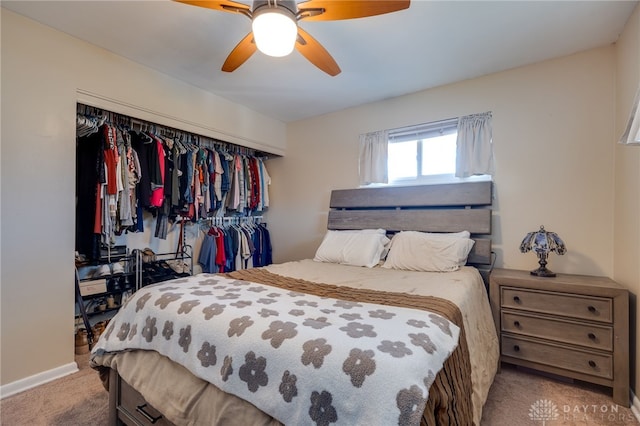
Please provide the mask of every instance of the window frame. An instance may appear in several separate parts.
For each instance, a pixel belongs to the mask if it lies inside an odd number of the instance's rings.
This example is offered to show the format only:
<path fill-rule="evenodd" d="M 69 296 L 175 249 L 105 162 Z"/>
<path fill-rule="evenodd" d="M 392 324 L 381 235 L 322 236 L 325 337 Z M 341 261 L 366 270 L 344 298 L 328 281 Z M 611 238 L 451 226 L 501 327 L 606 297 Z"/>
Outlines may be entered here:
<path fill-rule="evenodd" d="M 491 175 L 476 175 L 465 178 L 455 177 L 455 170 L 451 173 L 440 174 L 422 175 L 422 156 L 424 140 L 434 137 L 458 132 L 458 125 L 459 117 L 447 119 L 398 128 L 389 130 L 388 141 L 389 146 L 393 143 L 412 141 L 417 141 L 416 156 L 417 177 L 390 178 L 388 184 L 379 184 L 379 186 L 401 186 L 463 182 L 492 180 Z"/>
<path fill-rule="evenodd" d="M 435 137 L 442 136 L 449 134 L 457 133 L 458 117 L 393 129 L 389 131 L 388 140 L 389 146 L 394 143 L 416 141 L 416 156 L 415 163 L 417 172 L 415 177 L 407 177 L 390 179 L 387 185 L 394 186 L 412 184 L 439 183 L 445 181 L 456 181 L 460 179 L 455 177 L 455 172 L 444 174 L 435 174 L 423 175 L 423 164 L 422 157 L 425 140 Z"/>

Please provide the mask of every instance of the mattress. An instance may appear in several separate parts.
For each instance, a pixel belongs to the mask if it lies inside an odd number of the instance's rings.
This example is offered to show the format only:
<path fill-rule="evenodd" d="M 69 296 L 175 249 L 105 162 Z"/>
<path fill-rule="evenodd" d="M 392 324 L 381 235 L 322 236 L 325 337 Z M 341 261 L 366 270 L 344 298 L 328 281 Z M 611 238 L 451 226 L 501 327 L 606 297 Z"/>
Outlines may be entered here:
<path fill-rule="evenodd" d="M 465 330 L 471 368 L 472 398 L 474 423 L 479 425 L 483 406 L 498 365 L 498 344 L 484 284 L 477 270 L 467 266 L 456 272 L 432 273 L 391 270 L 380 268 L 364 268 L 302 260 L 264 267 L 271 273 L 312 282 L 372 290 L 438 297 L 452 302 L 460 309 Z M 172 389 L 168 390 L 171 396 L 158 397 L 157 401 L 149 400 L 152 405 L 161 406 L 164 414 L 176 424 L 198 424 L 187 414 L 201 411 L 220 413 L 221 417 L 207 417 L 212 424 L 278 424 L 269 417 L 244 401 L 240 404 L 238 398 L 225 394 L 190 374 L 180 366 L 156 353 L 149 351 L 126 351 L 121 353 L 104 354 L 93 358 L 93 365 L 100 365 L 116 369 L 123 379 L 145 396 L 150 395 L 153 400 L 154 391 L 172 382 Z M 214 400 L 215 407 L 210 407 L 209 399 L 200 397 L 209 393 Z M 167 403 L 174 400 L 175 404 Z"/>

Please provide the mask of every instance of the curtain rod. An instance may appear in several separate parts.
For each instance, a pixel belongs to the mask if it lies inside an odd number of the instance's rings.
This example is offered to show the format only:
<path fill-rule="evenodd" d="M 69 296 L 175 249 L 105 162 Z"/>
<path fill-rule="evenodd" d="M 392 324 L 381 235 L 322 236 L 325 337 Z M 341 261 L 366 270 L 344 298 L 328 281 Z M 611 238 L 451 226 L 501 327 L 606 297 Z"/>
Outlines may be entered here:
<path fill-rule="evenodd" d="M 439 128 L 444 127 L 457 126 L 458 121 L 459 117 L 454 117 L 456 118 L 451 118 L 425 123 L 400 127 L 391 129 L 387 129 L 390 135 L 395 134 L 400 134 L 415 133 L 427 130 L 435 130 Z"/>

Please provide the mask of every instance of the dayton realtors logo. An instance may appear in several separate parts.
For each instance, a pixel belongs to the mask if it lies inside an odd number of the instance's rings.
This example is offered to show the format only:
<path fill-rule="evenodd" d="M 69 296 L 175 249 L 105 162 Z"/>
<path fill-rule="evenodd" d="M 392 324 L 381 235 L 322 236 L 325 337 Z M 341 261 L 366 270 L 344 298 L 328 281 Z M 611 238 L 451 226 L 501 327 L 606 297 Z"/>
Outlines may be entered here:
<path fill-rule="evenodd" d="M 529 418 L 534 421 L 539 421 L 545 426 L 548 422 L 558 420 L 576 422 L 596 422 L 600 424 L 609 422 L 619 424 L 636 424 L 635 417 L 630 413 L 620 412 L 620 408 L 618 404 L 606 405 L 584 405 L 580 404 L 572 405 L 563 405 L 559 407 L 551 400 L 541 399 L 532 404 L 529 410 Z"/>
<path fill-rule="evenodd" d="M 532 420 L 537 421 L 542 421 L 542 425 L 545 426 L 547 421 L 557 420 L 560 416 L 557 406 L 550 400 L 542 399 L 544 400 L 539 400 L 534 403 L 529 410 L 529 416 Z"/>

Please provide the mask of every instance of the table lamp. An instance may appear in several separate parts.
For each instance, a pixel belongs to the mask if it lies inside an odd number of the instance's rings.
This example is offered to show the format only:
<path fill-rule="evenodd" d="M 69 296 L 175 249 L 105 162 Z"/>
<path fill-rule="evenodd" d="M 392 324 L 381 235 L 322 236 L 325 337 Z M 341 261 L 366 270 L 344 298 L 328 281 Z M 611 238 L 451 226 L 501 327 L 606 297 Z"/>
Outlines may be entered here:
<path fill-rule="evenodd" d="M 531 271 L 531 275 L 543 277 L 555 277 L 555 273 L 546 268 L 548 255 L 551 251 L 563 256 L 566 252 L 566 248 L 564 243 L 560 237 L 554 232 L 546 231 L 542 225 L 538 231 L 529 232 L 522 241 L 520 245 L 520 251 L 523 253 L 534 251 L 538 257 L 539 261 L 539 268 Z"/>

